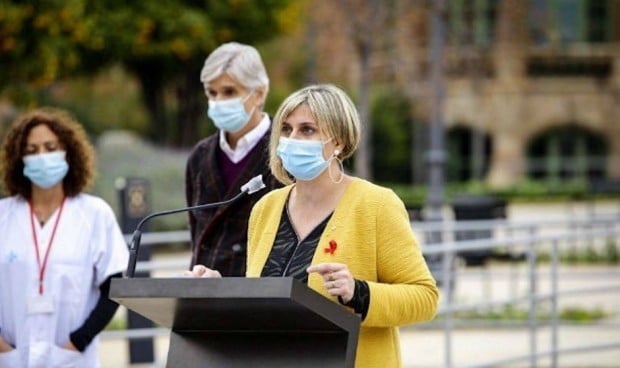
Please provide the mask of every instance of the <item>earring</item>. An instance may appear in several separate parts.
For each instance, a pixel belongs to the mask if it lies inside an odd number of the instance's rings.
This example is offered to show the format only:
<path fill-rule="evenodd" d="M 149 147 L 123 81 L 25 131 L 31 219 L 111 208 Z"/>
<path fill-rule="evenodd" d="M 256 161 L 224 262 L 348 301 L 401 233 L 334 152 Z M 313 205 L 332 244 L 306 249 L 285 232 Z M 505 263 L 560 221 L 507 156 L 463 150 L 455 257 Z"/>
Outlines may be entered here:
<path fill-rule="evenodd" d="M 330 178 L 335 184 L 339 184 L 343 180 L 344 176 L 344 170 L 342 161 L 336 156 L 338 151 L 336 150 L 332 159 L 337 161 L 338 163 L 340 176 L 337 181 L 334 177 L 332 173 L 332 166 L 330 161 L 330 163 L 328 167 L 328 173 Z"/>

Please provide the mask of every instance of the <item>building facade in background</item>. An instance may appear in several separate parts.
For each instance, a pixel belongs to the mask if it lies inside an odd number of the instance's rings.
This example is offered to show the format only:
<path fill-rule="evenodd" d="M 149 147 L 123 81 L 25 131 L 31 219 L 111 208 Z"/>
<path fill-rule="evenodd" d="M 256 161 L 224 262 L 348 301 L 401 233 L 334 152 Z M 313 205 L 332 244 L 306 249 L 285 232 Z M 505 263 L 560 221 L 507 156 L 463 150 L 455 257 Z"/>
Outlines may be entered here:
<path fill-rule="evenodd" d="M 525 178 L 567 181 L 574 180 L 603 181 L 620 176 L 620 2 L 615 0 L 535 0 L 531 1 L 517 0 L 502 1 L 484 0 L 480 1 L 450 1 L 447 20 L 448 40 L 451 50 L 446 72 L 447 86 L 445 109 L 448 139 L 454 155 L 464 158 L 458 174 L 460 179 L 482 177 L 495 186 L 506 186 Z"/>
<path fill-rule="evenodd" d="M 496 187 L 510 186 L 526 179 L 586 182 L 593 183 L 620 180 L 620 0 L 447 0 L 445 4 L 444 93 L 443 114 L 448 155 L 447 176 L 449 181 L 482 180 Z M 372 28 L 364 30 L 364 25 L 372 22 L 357 19 L 332 2 L 313 2 L 315 42 L 312 47 L 319 53 L 319 78 L 330 80 L 345 77 L 354 84 L 363 79 L 364 68 L 353 60 L 360 57 L 359 43 L 352 42 L 367 35 L 374 37 L 371 51 L 365 50 L 373 85 L 399 85 L 412 101 L 412 120 L 424 122 L 412 128 L 416 131 L 412 152 L 413 182 L 422 182 L 425 175 L 424 155 L 428 147 L 425 123 L 429 121 L 429 64 L 428 47 L 431 34 L 428 6 L 422 1 L 402 1 L 382 2 L 382 11 L 376 11 Z M 357 2 L 357 7 L 366 7 L 373 2 Z"/>

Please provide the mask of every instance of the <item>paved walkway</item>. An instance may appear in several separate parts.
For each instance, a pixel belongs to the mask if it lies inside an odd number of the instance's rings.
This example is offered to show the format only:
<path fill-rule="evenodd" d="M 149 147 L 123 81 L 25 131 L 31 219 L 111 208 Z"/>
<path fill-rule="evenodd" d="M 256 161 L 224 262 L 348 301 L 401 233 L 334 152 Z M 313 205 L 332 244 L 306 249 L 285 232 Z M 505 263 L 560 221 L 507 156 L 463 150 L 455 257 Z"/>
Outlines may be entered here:
<path fill-rule="evenodd" d="M 454 347 L 451 358 L 454 366 L 469 366 L 519 356 L 526 356 L 529 351 L 529 337 L 525 330 L 505 329 L 469 329 L 455 331 L 452 335 L 452 343 Z M 445 366 L 445 338 L 442 330 L 415 329 L 408 327 L 401 330 L 401 336 L 403 363 L 405 368 L 436 368 Z M 128 364 L 128 349 L 125 341 L 107 341 L 102 344 L 101 351 L 102 368 L 154 368 L 165 367 L 168 338 L 157 338 L 155 347 L 156 355 L 156 364 Z M 620 331 L 609 328 L 600 329 L 587 327 L 576 327 L 561 327 L 560 342 L 567 347 L 580 347 L 582 343 L 595 344 L 616 343 L 620 342 Z M 569 368 L 595 367 L 606 368 L 617 368 L 620 364 L 620 348 L 610 350 L 559 356 L 558 367 Z M 539 351 L 549 350 L 551 340 L 547 333 L 540 336 Z M 530 363 L 526 360 L 516 364 L 505 364 L 500 367 L 527 367 Z M 549 367 L 549 359 L 539 361 L 539 367 Z"/>
<path fill-rule="evenodd" d="M 529 356 L 529 336 L 526 329 L 488 328 L 484 329 L 461 329 L 452 333 L 452 343 L 453 349 L 451 357 L 452 365 L 459 367 L 481 365 L 490 362 L 505 360 L 511 358 Z M 444 349 L 445 345 L 445 337 L 442 330 L 421 330 L 413 331 L 405 328 L 405 332 L 400 336 L 403 349 L 404 368 L 443 367 L 446 360 Z M 617 324 L 615 328 L 605 327 L 606 328 L 570 326 L 561 326 L 559 334 L 560 347 L 565 348 L 583 347 L 585 345 L 620 343 L 620 331 Z M 616 347 L 615 350 L 607 350 L 576 354 L 560 354 L 558 361 L 558 366 L 564 368 L 600 367 L 611 368 L 620 367 L 620 348 Z M 549 351 L 551 344 L 551 337 L 548 329 L 543 329 L 545 332 L 539 334 L 538 343 L 538 352 Z M 526 358 L 518 363 L 494 365 L 493 367 L 530 367 L 529 360 Z M 538 361 L 538 367 L 550 367 L 550 359 L 543 359 Z"/>

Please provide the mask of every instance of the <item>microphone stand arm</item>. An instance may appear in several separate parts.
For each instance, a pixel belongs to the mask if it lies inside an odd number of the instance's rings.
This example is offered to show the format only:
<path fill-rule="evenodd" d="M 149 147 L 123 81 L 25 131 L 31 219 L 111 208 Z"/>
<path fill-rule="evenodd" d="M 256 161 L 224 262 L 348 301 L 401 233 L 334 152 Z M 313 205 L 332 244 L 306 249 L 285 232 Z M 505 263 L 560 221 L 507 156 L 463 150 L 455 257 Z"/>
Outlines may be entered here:
<path fill-rule="evenodd" d="M 138 224 L 133 234 L 129 249 L 129 260 L 126 275 L 127 278 L 132 278 L 134 277 L 137 260 L 137 256 L 140 245 L 142 232 L 141 229 L 144 223 L 155 217 L 189 211 L 210 208 L 230 204 L 249 192 L 249 189 L 245 189 L 233 197 L 225 201 L 213 203 L 198 205 L 184 208 L 162 211 L 153 213 L 143 218 Z"/>

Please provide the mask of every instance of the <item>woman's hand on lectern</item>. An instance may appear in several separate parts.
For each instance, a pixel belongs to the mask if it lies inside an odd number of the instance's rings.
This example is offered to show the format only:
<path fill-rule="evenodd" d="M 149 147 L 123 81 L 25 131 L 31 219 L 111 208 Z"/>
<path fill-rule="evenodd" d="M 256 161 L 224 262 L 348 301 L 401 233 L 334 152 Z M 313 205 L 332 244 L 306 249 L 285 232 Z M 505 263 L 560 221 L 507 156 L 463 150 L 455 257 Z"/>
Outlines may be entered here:
<path fill-rule="evenodd" d="M 191 271 L 184 271 L 183 275 L 188 277 L 211 278 L 220 278 L 222 277 L 219 271 L 208 268 L 203 265 L 195 265 L 192 269 Z"/>

